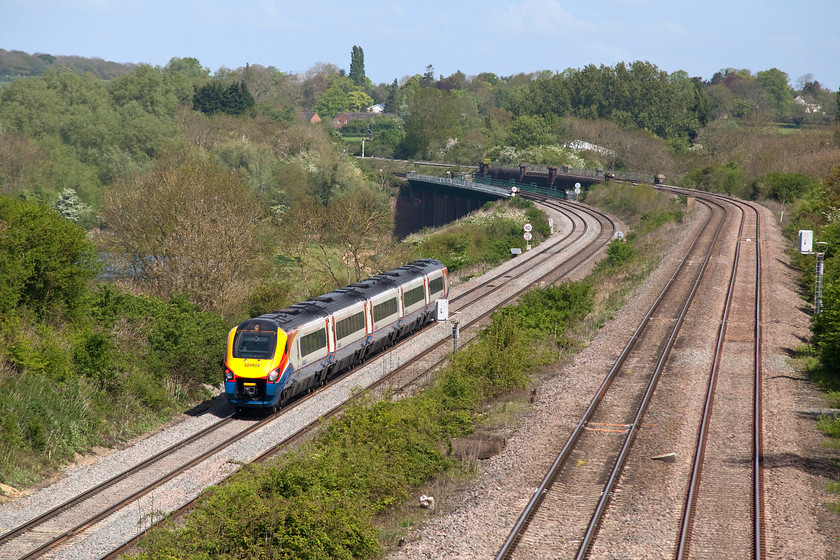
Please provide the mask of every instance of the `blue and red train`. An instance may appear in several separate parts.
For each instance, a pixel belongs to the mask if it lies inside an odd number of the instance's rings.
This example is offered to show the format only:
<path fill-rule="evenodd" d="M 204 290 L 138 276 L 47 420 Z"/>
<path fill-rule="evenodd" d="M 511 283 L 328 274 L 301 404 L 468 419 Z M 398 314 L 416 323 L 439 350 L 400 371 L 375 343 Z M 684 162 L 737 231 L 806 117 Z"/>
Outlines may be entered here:
<path fill-rule="evenodd" d="M 237 408 L 276 408 L 283 405 L 295 396 L 323 385 L 336 374 L 361 363 L 369 356 L 389 346 L 399 339 L 419 330 L 434 320 L 436 301 L 449 297 L 449 281 L 446 267 L 435 259 L 422 259 L 284 309 L 244 321 L 229 332 L 224 368 L 225 391 L 231 403 Z"/>

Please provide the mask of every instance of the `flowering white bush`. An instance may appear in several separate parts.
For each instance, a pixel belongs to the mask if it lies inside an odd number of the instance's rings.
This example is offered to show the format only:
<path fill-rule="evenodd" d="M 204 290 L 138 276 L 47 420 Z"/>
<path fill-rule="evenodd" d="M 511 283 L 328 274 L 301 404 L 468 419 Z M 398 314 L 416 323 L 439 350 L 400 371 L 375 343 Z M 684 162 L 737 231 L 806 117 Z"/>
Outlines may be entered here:
<path fill-rule="evenodd" d="M 558 145 L 541 145 L 524 149 L 520 151 L 510 146 L 496 146 L 487 151 L 487 158 L 499 165 L 505 166 L 518 165 L 522 162 L 536 165 L 540 164 L 544 165 L 567 166 L 574 168 L 582 169 L 586 167 L 585 160 L 571 150 Z"/>

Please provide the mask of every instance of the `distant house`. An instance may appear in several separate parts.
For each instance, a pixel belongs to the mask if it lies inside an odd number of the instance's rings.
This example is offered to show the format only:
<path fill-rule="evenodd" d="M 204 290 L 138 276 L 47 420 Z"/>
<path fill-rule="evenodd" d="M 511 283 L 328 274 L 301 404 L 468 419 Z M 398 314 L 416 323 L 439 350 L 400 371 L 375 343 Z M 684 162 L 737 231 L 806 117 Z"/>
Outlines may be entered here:
<path fill-rule="evenodd" d="M 389 113 L 370 111 L 364 112 L 341 112 L 336 115 L 332 122 L 335 128 L 340 128 L 352 120 L 363 119 L 371 119 L 378 116 L 393 116 L 393 114 Z"/>
<path fill-rule="evenodd" d="M 314 124 L 321 122 L 321 119 L 316 112 L 299 112 L 298 117 L 311 123 Z"/>
<path fill-rule="evenodd" d="M 821 112 L 821 106 L 815 103 L 811 103 L 807 100 L 801 96 L 797 96 L 794 100 L 796 103 L 805 107 L 805 112 L 809 114 L 816 114 Z"/>
<path fill-rule="evenodd" d="M 333 120 L 333 127 L 340 128 L 352 120 L 363 119 L 369 119 L 376 115 L 374 113 L 364 112 L 339 112 Z"/>
<path fill-rule="evenodd" d="M 367 112 L 370 113 L 376 114 L 380 114 L 384 113 L 385 109 L 385 105 L 383 104 L 376 104 L 372 106 L 367 108 Z"/>

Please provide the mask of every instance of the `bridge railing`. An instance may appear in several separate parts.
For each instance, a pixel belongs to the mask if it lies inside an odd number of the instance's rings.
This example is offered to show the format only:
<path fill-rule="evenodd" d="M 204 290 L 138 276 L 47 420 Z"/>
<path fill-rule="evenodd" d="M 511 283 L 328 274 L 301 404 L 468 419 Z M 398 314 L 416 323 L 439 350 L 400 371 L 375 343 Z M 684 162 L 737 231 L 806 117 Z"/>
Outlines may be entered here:
<path fill-rule="evenodd" d="M 534 183 L 520 183 L 513 179 L 505 180 L 499 180 L 488 177 L 473 176 L 471 180 L 459 178 L 433 176 L 410 172 L 406 175 L 409 180 L 414 180 L 469 189 L 490 194 L 496 196 L 509 198 L 513 192 L 511 188 L 515 187 L 520 191 L 528 192 L 558 198 L 566 198 L 566 190 L 541 187 Z M 640 173 L 621 173 L 616 175 L 616 179 L 621 181 L 653 183 L 653 176 Z M 595 171 L 587 171 L 594 176 L 598 176 Z"/>
<path fill-rule="evenodd" d="M 511 192 L 512 187 L 516 187 L 520 191 L 530 192 L 557 198 L 565 198 L 565 191 L 561 190 L 547 188 L 538 186 L 536 183 L 520 183 L 512 179 L 505 181 L 498 180 L 487 177 L 474 177 L 472 182 L 486 184 L 506 189 Z"/>
<path fill-rule="evenodd" d="M 406 177 L 409 181 L 413 180 L 436 184 L 445 185 L 469 189 L 501 197 L 510 197 L 512 192 L 509 186 L 501 186 L 482 182 L 470 181 L 458 178 L 441 177 L 428 175 L 419 174 L 415 172 L 409 172 Z"/>

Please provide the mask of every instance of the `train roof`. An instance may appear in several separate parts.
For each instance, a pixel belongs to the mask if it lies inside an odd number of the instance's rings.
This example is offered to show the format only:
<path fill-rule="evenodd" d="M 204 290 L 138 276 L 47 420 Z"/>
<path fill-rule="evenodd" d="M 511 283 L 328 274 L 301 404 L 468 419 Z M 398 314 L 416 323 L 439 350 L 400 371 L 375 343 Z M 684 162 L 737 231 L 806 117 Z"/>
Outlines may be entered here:
<path fill-rule="evenodd" d="M 326 317 L 350 306 L 386 292 L 412 280 L 426 275 L 434 271 L 445 268 L 443 264 L 433 259 L 421 259 L 389 271 L 322 295 L 274 312 L 262 315 L 258 318 L 272 321 L 280 328 L 288 331 L 320 317 Z"/>

